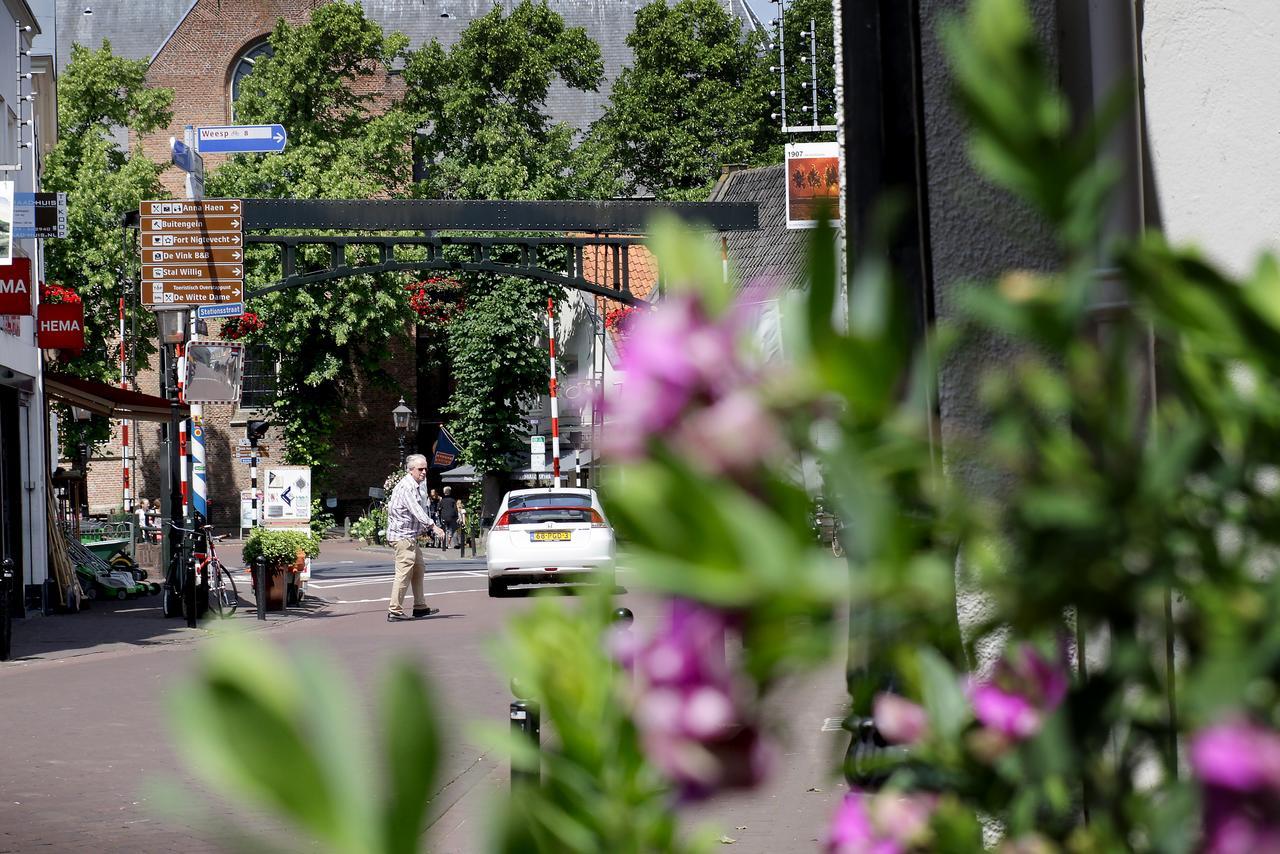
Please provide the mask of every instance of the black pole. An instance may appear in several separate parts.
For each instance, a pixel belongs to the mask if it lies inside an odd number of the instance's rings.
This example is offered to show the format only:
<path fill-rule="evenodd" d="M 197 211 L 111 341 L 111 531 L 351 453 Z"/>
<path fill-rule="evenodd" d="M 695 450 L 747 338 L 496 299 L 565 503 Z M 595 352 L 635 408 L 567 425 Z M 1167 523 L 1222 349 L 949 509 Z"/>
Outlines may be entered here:
<path fill-rule="evenodd" d="M 183 541 L 183 557 L 185 564 L 185 582 L 186 586 L 185 599 L 187 606 L 187 627 L 196 628 L 198 620 L 198 599 L 197 594 L 198 590 L 196 562 L 192 546 L 192 537 L 184 532 Z"/>
<path fill-rule="evenodd" d="M 255 594 L 257 602 L 257 619 L 266 621 L 266 606 L 267 586 L 265 557 L 259 556 L 255 561 Z"/>
<path fill-rule="evenodd" d="M 10 610 L 10 592 L 14 576 L 14 564 L 12 558 L 5 558 L 0 564 L 0 660 L 8 660 L 11 654 L 12 622 Z"/>
<path fill-rule="evenodd" d="M 518 737 L 528 739 L 536 750 L 540 750 L 540 708 L 536 702 L 525 698 L 521 698 L 513 701 L 510 705 L 511 732 Z M 513 789 L 518 786 L 531 783 L 536 784 L 540 782 L 540 763 L 533 768 L 520 768 L 514 759 L 511 766 L 511 784 Z"/>
<path fill-rule="evenodd" d="M 399 443 L 400 466 L 403 470 L 406 464 L 406 444 L 404 431 L 400 432 L 398 441 Z"/>

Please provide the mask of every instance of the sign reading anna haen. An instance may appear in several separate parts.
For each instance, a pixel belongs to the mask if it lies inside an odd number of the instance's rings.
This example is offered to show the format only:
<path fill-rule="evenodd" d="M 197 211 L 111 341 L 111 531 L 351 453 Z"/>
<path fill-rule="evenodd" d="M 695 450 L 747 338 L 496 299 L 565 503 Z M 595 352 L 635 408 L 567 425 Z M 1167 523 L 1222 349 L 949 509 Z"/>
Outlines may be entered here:
<path fill-rule="evenodd" d="M 839 174 L 839 150 L 836 142 L 790 144 L 786 146 L 786 177 L 787 228 L 815 228 L 820 210 L 827 209 L 833 225 L 838 214 L 840 193 Z"/>
<path fill-rule="evenodd" d="M 142 303 L 147 306 L 188 305 L 200 306 L 242 302 L 244 296 L 242 255 L 243 247 L 243 201 L 238 199 L 144 201 L 140 204 L 142 280 Z"/>
<path fill-rule="evenodd" d="M 309 531 L 311 499 L 311 472 L 308 466 L 285 466 L 267 469 L 264 496 L 264 527 Z"/>
<path fill-rule="evenodd" d="M 33 288 L 30 259 L 25 257 L 15 257 L 10 264 L 0 266 L 0 315 L 30 315 L 32 311 L 31 293 Z"/>
<path fill-rule="evenodd" d="M 38 348 L 43 349 L 54 349 L 72 351 L 80 351 L 85 348 L 83 302 L 63 302 L 61 303 L 43 303 L 39 306 L 37 332 Z"/>

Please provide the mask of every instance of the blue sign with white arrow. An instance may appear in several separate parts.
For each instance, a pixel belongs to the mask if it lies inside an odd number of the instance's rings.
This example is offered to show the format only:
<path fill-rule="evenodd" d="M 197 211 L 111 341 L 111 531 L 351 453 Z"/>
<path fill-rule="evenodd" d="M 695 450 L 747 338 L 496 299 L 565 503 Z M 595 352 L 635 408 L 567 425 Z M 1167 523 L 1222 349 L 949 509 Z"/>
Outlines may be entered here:
<path fill-rule="evenodd" d="M 283 151 L 287 143 L 287 134 L 281 124 L 259 125 L 204 127 L 197 128 L 196 141 L 196 149 L 202 153 L 277 153 Z"/>

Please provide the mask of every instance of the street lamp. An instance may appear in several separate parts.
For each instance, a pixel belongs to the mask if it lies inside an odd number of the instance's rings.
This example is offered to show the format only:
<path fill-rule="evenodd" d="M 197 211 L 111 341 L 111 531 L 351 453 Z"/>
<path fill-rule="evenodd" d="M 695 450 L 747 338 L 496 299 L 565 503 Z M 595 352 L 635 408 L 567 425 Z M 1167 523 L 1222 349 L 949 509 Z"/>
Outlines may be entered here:
<path fill-rule="evenodd" d="M 394 425 L 399 435 L 399 446 L 401 467 L 405 466 L 406 456 L 406 438 L 414 413 L 412 409 L 406 405 L 405 401 L 400 397 L 398 404 L 392 411 Z"/>

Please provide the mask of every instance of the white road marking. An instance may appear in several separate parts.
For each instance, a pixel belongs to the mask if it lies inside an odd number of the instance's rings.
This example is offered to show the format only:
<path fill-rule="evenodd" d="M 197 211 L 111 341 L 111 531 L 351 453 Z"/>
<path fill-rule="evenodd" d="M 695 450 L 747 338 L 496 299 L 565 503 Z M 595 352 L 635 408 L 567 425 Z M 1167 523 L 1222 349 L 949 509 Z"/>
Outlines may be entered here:
<path fill-rule="evenodd" d="M 823 732 L 837 732 L 843 729 L 842 725 L 843 719 L 839 718 L 825 718 L 821 730 Z"/>
<path fill-rule="evenodd" d="M 389 573 L 385 575 L 327 580 L 312 580 L 311 585 L 321 589 L 334 589 L 343 587 L 358 586 L 374 583 L 381 583 L 393 581 L 394 575 Z M 462 572 L 441 572 L 439 573 L 426 573 L 425 580 L 463 580 L 478 576 L 474 573 Z M 483 577 L 487 574 L 482 573 L 479 577 Z"/>
<path fill-rule="evenodd" d="M 331 604 L 357 604 L 366 603 L 389 602 L 391 597 L 378 598 L 355 600 L 331 600 Z M 446 591 L 423 594 L 427 597 L 446 595 L 460 593 L 487 592 L 487 588 L 479 588 L 475 589 Z"/>

